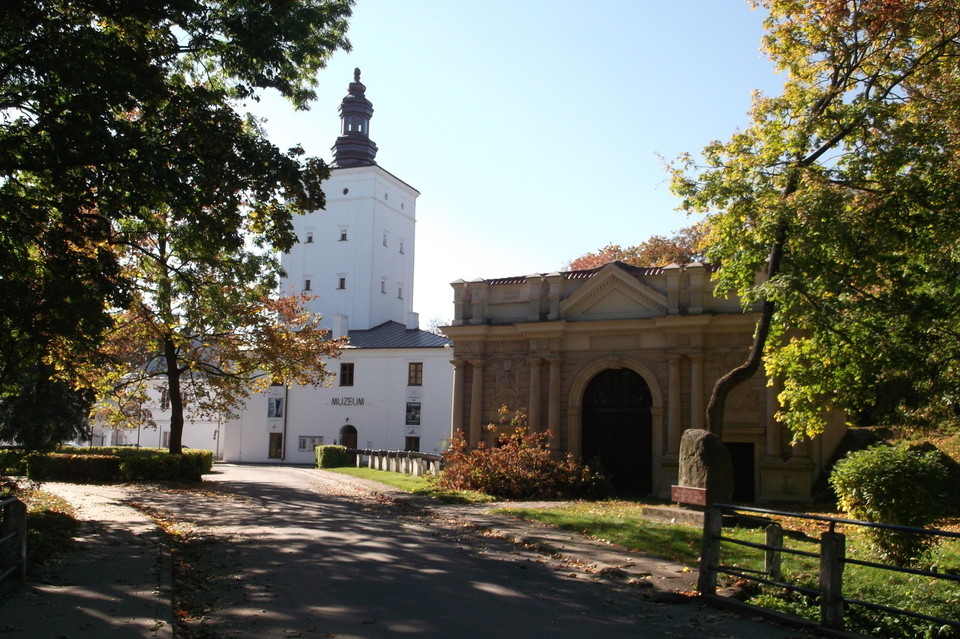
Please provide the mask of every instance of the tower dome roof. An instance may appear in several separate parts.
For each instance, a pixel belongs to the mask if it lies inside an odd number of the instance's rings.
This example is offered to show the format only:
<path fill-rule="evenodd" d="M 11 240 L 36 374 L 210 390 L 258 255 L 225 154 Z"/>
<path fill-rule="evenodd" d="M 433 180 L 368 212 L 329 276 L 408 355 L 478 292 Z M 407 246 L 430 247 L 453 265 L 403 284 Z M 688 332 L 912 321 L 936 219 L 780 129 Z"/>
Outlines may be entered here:
<path fill-rule="evenodd" d="M 369 137 L 369 122 L 373 114 L 373 105 L 365 96 L 365 85 L 360 82 L 360 68 L 355 68 L 354 73 L 354 81 L 348 86 L 348 95 L 344 97 L 339 108 L 341 120 L 341 133 L 332 149 L 334 156 L 333 166 L 338 167 L 364 166 L 375 165 L 377 146 Z"/>

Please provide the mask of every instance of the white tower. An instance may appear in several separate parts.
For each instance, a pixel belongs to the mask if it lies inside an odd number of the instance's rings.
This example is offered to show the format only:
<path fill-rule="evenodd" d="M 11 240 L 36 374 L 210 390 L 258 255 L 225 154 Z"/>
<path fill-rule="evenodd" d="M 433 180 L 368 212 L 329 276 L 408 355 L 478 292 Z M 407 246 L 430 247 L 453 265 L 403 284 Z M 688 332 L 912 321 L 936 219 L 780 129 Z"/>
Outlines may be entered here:
<path fill-rule="evenodd" d="M 417 317 L 412 311 L 414 270 L 415 210 L 418 191 L 375 164 L 377 146 L 369 137 L 369 122 L 373 112 L 372 104 L 365 97 L 365 87 L 360 81 L 360 71 L 356 69 L 349 90 L 340 107 L 342 130 L 333 148 L 334 156 L 330 179 L 323 184 L 327 208 L 296 218 L 293 224 L 300 242 L 281 260 L 286 273 L 285 291 L 318 296 L 307 305 L 310 311 L 321 314 L 335 336 L 346 335 L 348 330 L 366 330 L 392 320 L 417 329 Z"/>

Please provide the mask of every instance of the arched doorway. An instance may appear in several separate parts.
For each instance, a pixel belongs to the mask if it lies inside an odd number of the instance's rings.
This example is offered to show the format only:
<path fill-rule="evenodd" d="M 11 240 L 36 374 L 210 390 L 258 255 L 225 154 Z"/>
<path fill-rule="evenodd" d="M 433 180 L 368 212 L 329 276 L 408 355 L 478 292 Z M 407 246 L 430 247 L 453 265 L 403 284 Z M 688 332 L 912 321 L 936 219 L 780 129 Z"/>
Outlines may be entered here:
<path fill-rule="evenodd" d="M 354 426 L 347 424 L 340 429 L 340 445 L 341 445 L 348 449 L 357 449 L 358 439 L 358 431 Z M 356 453 L 351 453 L 347 455 L 347 463 L 355 466 L 357 457 Z"/>
<path fill-rule="evenodd" d="M 649 386 L 639 374 L 627 368 L 602 370 L 589 382 L 583 394 L 581 431 L 583 460 L 587 463 L 599 461 L 605 473 L 612 478 L 616 490 L 623 493 L 648 494 L 652 491 L 652 398 Z"/>
<path fill-rule="evenodd" d="M 354 426 L 347 424 L 340 429 L 340 445 L 341 445 L 349 449 L 356 449 L 358 441 L 358 431 Z"/>

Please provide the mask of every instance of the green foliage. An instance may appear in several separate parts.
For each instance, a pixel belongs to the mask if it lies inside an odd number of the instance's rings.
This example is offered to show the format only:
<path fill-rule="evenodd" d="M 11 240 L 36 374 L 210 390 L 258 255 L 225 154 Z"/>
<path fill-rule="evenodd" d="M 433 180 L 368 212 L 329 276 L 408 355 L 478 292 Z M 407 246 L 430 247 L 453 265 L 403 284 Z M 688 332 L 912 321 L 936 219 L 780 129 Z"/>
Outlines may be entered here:
<path fill-rule="evenodd" d="M 27 456 L 27 474 L 30 479 L 37 481 L 63 481 L 83 483 L 98 483 L 114 481 L 120 478 L 120 458 L 112 455 L 83 455 L 52 453 L 35 453 Z"/>
<path fill-rule="evenodd" d="M 838 496 L 838 504 L 850 517 L 865 521 L 922 528 L 931 524 L 944 515 L 944 499 L 943 484 L 947 477 L 947 471 L 936 452 L 920 453 L 901 447 L 878 445 L 848 455 L 836 464 L 828 480 Z M 936 536 L 878 528 L 867 528 L 865 533 L 873 550 L 880 558 L 898 565 L 912 565 L 923 559 L 938 541 Z"/>
<path fill-rule="evenodd" d="M 960 226 L 955 222 L 960 205 L 960 135 L 960 77 L 955 72 L 960 46 L 960 7 L 953 0 L 861 2 L 834 0 L 760 0 L 768 12 L 764 50 L 787 79 L 781 96 L 755 95 L 750 124 L 725 142 L 715 142 L 704 149 L 702 163 L 686 156 L 674 173 L 673 187 L 687 211 L 707 215 L 707 261 L 720 266 L 713 279 L 718 294 L 734 293 L 770 325 L 752 354 L 764 357 L 768 375 L 784 380 L 781 418 L 798 437 L 817 435 L 826 426 L 824 406 L 833 406 L 870 425 L 957 420 L 960 391 L 960 287 Z"/>
<path fill-rule="evenodd" d="M 509 422 L 513 432 L 500 434 L 497 447 L 487 447 L 482 441 L 470 451 L 463 431 L 457 430 L 448 450 L 444 452 L 444 468 L 437 482 L 441 489 L 477 491 L 503 499 L 548 499 L 564 497 L 598 497 L 610 491 L 609 481 L 601 474 L 580 463 L 570 453 L 555 459 L 549 447 L 550 432 L 530 433 L 526 432 L 525 417 L 518 411 Z M 507 411 L 505 407 L 501 409 L 501 419 L 505 418 Z"/>
<path fill-rule="evenodd" d="M 23 395 L 35 366 L 46 367 L 36 382 L 63 381 L 43 389 L 46 402 L 32 402 L 28 421 L 8 418 L 3 425 L 29 434 L 35 425 L 55 425 L 43 412 L 54 413 L 54 401 L 65 411 L 60 424 L 75 424 L 72 393 L 97 387 L 96 355 L 105 335 L 115 327 L 116 311 L 135 308 L 151 294 L 138 296 L 129 271 L 134 256 L 157 257 L 164 234 L 173 229 L 181 254 L 193 252 L 192 265 L 206 266 L 231 259 L 250 242 L 267 255 L 293 246 L 292 215 L 324 207 L 321 183 L 329 171 L 320 158 L 307 158 L 299 147 L 284 151 L 271 144 L 255 120 L 243 113 L 242 102 L 272 89 L 302 109 L 313 97 L 318 74 L 334 51 L 350 47 L 345 35 L 352 0 L 300 0 L 264 4 L 253 0 L 131 3 L 49 1 L 0 3 L 0 202 L 0 298 L 10 301 L 0 308 L 0 406 Z M 245 276 L 226 277 L 221 288 L 224 298 L 244 290 L 255 267 L 245 259 Z M 139 363 L 157 353 L 130 347 L 127 364 Z M 58 434 L 36 445 L 20 437 L 23 444 L 41 449 L 66 439 Z M 171 446 L 179 449 L 178 431 L 174 427 Z M 169 223 L 159 227 L 158 214 Z"/>
<path fill-rule="evenodd" d="M 90 434 L 87 417 L 94 400 L 94 393 L 88 389 L 77 389 L 57 378 L 52 366 L 37 363 L 32 366 L 24 366 L 10 372 L 3 381 L 10 395 L 4 398 L 0 387 L 0 440 L 12 442 L 29 450 L 38 451 L 51 451 L 65 441 L 85 438 Z"/>
<path fill-rule="evenodd" d="M 48 453 L 36 453 L 27 455 L 27 474 L 30 479 L 40 481 L 70 481 L 80 483 L 95 483 L 121 480 L 130 481 L 200 481 L 202 474 L 210 472 L 212 466 L 213 452 L 205 450 L 188 450 L 180 454 L 170 454 L 165 449 L 121 447 L 91 447 L 87 448 L 64 449 L 70 452 Z"/>
<path fill-rule="evenodd" d="M 349 466 L 349 460 L 345 446 L 337 445 L 323 445 L 315 447 L 315 452 L 317 468 L 331 468 Z"/>
<path fill-rule="evenodd" d="M 0 449 L 0 474 L 14 476 L 22 476 L 26 474 L 26 457 L 29 452 L 21 448 L 4 447 Z"/>

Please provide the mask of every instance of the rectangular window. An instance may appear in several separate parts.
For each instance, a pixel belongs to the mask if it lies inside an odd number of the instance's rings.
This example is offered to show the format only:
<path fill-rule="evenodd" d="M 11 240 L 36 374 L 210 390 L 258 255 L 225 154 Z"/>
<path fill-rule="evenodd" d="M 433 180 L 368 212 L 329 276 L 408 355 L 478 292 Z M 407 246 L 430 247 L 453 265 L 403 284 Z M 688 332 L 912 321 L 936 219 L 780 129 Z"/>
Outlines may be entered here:
<path fill-rule="evenodd" d="M 318 446 L 323 445 L 323 436 L 299 436 L 298 450 L 304 452 L 312 452 Z"/>
<path fill-rule="evenodd" d="M 411 362 L 408 366 L 408 386 L 422 386 L 423 380 L 423 362 Z"/>
<path fill-rule="evenodd" d="M 313 234 L 313 232 L 307 232 L 306 237 L 305 243 L 313 243 L 314 239 Z"/>
<path fill-rule="evenodd" d="M 354 386 L 354 363 L 341 363 L 340 367 L 339 386 Z"/>
<path fill-rule="evenodd" d="M 347 233 L 347 229 L 340 229 L 340 232 L 339 241 L 347 241 L 347 237 L 348 237 Z"/>
<path fill-rule="evenodd" d="M 386 292 L 386 281 L 384 280 L 382 281 L 381 282 L 381 293 L 385 294 Z"/>
<path fill-rule="evenodd" d="M 409 437 L 405 437 L 405 446 L 404 450 L 408 452 L 420 452 L 420 437 L 411 437 L 407 436 Z"/>
<path fill-rule="evenodd" d="M 269 433 L 268 454 L 268 458 L 273 459 L 281 459 L 283 450 L 283 437 L 282 433 Z"/>
<path fill-rule="evenodd" d="M 384 247 L 388 246 L 387 238 L 387 234 L 388 233 L 384 232 L 382 238 L 382 243 Z"/>
<path fill-rule="evenodd" d="M 311 279 L 307 279 L 304 281 L 304 285 L 303 290 L 306 291 L 310 291 L 311 289 Z"/>
<path fill-rule="evenodd" d="M 337 285 L 338 290 L 344 290 L 346 287 L 346 277 L 342 276 L 338 278 L 338 287 Z"/>
<path fill-rule="evenodd" d="M 403 289 L 402 287 L 398 287 L 398 299 L 403 299 Z"/>
<path fill-rule="evenodd" d="M 404 247 L 404 243 L 401 239 L 399 246 L 399 253 L 401 254 L 405 254 Z"/>

